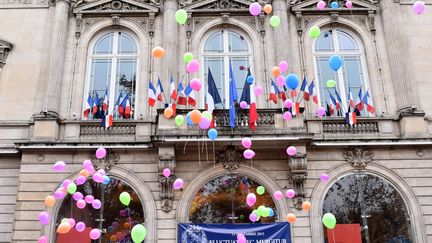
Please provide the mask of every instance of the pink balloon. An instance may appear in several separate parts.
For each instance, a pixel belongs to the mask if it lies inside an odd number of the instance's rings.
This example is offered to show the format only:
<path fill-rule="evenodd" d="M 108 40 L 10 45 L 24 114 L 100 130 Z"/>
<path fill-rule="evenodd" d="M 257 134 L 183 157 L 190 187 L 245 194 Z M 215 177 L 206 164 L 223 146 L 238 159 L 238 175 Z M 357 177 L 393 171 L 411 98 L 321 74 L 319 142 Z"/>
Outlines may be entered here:
<path fill-rule="evenodd" d="M 318 117 L 322 117 L 325 116 L 326 113 L 325 108 L 321 107 L 318 107 L 317 112 L 316 113 Z"/>
<path fill-rule="evenodd" d="M 237 239 L 238 243 L 246 243 L 247 241 L 244 235 L 245 234 L 240 233 L 237 235 Z"/>
<path fill-rule="evenodd" d="M 255 152 L 253 150 L 249 149 L 248 149 L 244 151 L 243 154 L 244 158 L 248 159 L 252 159 L 255 155 Z"/>
<path fill-rule="evenodd" d="M 320 10 L 322 10 L 326 7 L 326 3 L 323 1 L 319 1 L 317 4 L 317 8 Z"/>
<path fill-rule="evenodd" d="M 286 99 L 284 102 L 284 107 L 287 108 L 291 108 L 293 105 L 293 101 L 290 99 Z"/>
<path fill-rule="evenodd" d="M 96 158 L 101 159 L 105 157 L 106 155 L 106 149 L 103 147 L 101 147 L 97 149 L 96 152 Z"/>
<path fill-rule="evenodd" d="M 419 15 L 423 13 L 425 9 L 425 3 L 422 1 L 416 1 L 413 5 L 413 9 L 415 13 Z"/>
<path fill-rule="evenodd" d="M 66 193 L 62 190 L 59 189 L 55 191 L 53 195 L 56 199 L 63 199 L 65 197 Z"/>
<path fill-rule="evenodd" d="M 106 173 L 104 169 L 100 169 L 96 172 L 103 176 L 107 174 Z"/>
<path fill-rule="evenodd" d="M 65 179 L 62 183 L 63 188 L 67 188 L 69 184 L 73 182 L 73 181 L 69 179 Z"/>
<path fill-rule="evenodd" d="M 93 180 L 96 182 L 100 183 L 104 182 L 104 180 L 103 175 L 102 175 L 99 173 L 95 173 L 93 176 Z"/>
<path fill-rule="evenodd" d="M 246 101 L 241 101 L 240 104 L 240 108 L 244 109 L 248 109 L 247 108 L 248 105 Z"/>
<path fill-rule="evenodd" d="M 281 75 L 279 75 L 276 79 L 276 81 L 278 85 L 278 86 L 283 87 L 285 84 L 285 78 Z"/>
<path fill-rule="evenodd" d="M 280 191 L 276 191 L 275 193 L 274 191 L 274 196 L 276 200 L 279 200 L 283 198 L 283 193 Z"/>
<path fill-rule="evenodd" d="M 329 175 L 325 173 L 324 173 L 320 175 L 320 180 L 323 182 L 327 182 L 329 179 Z"/>
<path fill-rule="evenodd" d="M 82 232 L 84 231 L 86 227 L 85 223 L 81 222 L 78 222 L 75 227 L 75 228 L 78 232 Z"/>
<path fill-rule="evenodd" d="M 191 88 L 197 91 L 199 91 L 200 90 L 202 85 L 201 81 L 197 78 L 193 78 L 190 82 L 190 84 Z"/>
<path fill-rule="evenodd" d="M 95 240 L 100 238 L 101 234 L 100 230 L 98 229 L 93 229 L 89 232 L 91 233 L 89 234 L 91 239 Z"/>
<path fill-rule="evenodd" d="M 249 10 L 250 14 L 254 16 L 258 16 L 261 12 L 261 6 L 260 4 L 255 2 L 256 3 L 252 3 L 249 7 Z"/>
<path fill-rule="evenodd" d="M 69 223 L 71 226 L 72 227 L 74 227 L 76 223 L 76 222 L 73 218 L 69 218 L 67 219 Z"/>
<path fill-rule="evenodd" d="M 293 156 L 297 154 L 297 150 L 295 146 L 290 146 L 286 149 L 286 153 L 290 156 Z"/>
<path fill-rule="evenodd" d="M 290 199 L 294 198 L 295 196 L 295 191 L 292 189 L 288 189 L 286 193 L 286 197 Z"/>
<path fill-rule="evenodd" d="M 182 188 L 184 184 L 184 183 L 183 179 L 179 178 L 175 180 L 173 184 L 173 188 L 174 190 L 178 190 Z"/>
<path fill-rule="evenodd" d="M 86 177 L 81 175 L 80 176 L 79 175 L 75 181 L 75 184 L 78 185 L 83 185 L 86 181 Z"/>
<path fill-rule="evenodd" d="M 287 112 L 284 112 L 283 116 L 284 120 L 288 121 L 292 119 L 292 115 L 289 111 L 285 111 Z"/>
<path fill-rule="evenodd" d="M 94 200 L 94 196 L 90 195 L 86 195 L 85 198 L 85 202 L 89 204 L 91 204 Z"/>
<path fill-rule="evenodd" d="M 164 177 L 168 178 L 171 174 L 171 170 L 169 168 L 165 168 L 163 171 L 163 173 L 162 173 Z"/>
<path fill-rule="evenodd" d="M 198 125 L 199 125 L 200 128 L 204 130 L 209 128 L 211 124 L 211 123 L 210 119 L 206 118 L 208 117 L 202 116 L 201 120 Z"/>
<path fill-rule="evenodd" d="M 200 63 L 196 60 L 194 59 L 192 60 L 188 63 L 186 68 L 188 73 L 191 73 L 198 72 L 200 67 Z"/>
<path fill-rule="evenodd" d="M 249 193 L 247 196 L 246 201 L 249 207 L 250 205 L 250 207 L 253 206 L 255 204 L 257 199 L 255 194 L 253 193 Z"/>
<path fill-rule="evenodd" d="M 255 87 L 254 90 L 256 96 L 260 96 L 263 92 L 263 90 L 262 86 L 259 86 L 259 85 Z"/>
<path fill-rule="evenodd" d="M 48 213 L 44 211 L 45 212 L 41 212 L 38 217 L 39 222 L 43 225 L 45 225 L 49 224 L 50 219 L 50 215 Z"/>
<path fill-rule="evenodd" d="M 85 201 L 82 199 L 81 199 L 77 201 L 76 206 L 80 209 L 82 209 L 86 207 L 86 201 Z"/>
<path fill-rule="evenodd" d="M 352 8 L 352 2 L 351 1 L 347 1 L 345 4 L 345 5 L 348 9 Z"/>
<path fill-rule="evenodd" d="M 280 61 L 278 66 L 279 66 L 281 72 L 286 72 L 288 67 L 288 63 L 285 61 Z"/>
<path fill-rule="evenodd" d="M 76 201 L 80 200 L 84 198 L 83 194 L 80 192 L 75 192 L 73 195 L 73 199 Z"/>
<path fill-rule="evenodd" d="M 63 171 L 64 171 L 64 170 L 66 166 L 65 162 L 63 161 L 57 161 L 52 167 L 53 170 L 58 172 Z"/>
<path fill-rule="evenodd" d="M 101 201 L 97 199 L 95 199 L 92 203 L 92 207 L 95 209 L 100 209 L 102 204 L 101 205 Z"/>
<path fill-rule="evenodd" d="M 242 140 L 242 144 L 244 148 L 249 149 L 252 145 L 252 140 L 248 137 L 244 137 Z"/>
<path fill-rule="evenodd" d="M 89 167 L 87 170 L 89 173 L 91 175 L 95 173 L 95 170 L 93 166 Z"/>
<path fill-rule="evenodd" d="M 249 216 L 250 221 L 255 222 L 257 221 L 257 215 L 255 213 L 251 213 Z"/>
<path fill-rule="evenodd" d="M 85 160 L 83 163 L 83 168 L 87 169 L 93 166 L 92 161 L 90 160 Z"/>
<path fill-rule="evenodd" d="M 48 240 L 47 236 L 42 236 L 38 239 L 38 243 L 47 243 L 48 241 Z"/>

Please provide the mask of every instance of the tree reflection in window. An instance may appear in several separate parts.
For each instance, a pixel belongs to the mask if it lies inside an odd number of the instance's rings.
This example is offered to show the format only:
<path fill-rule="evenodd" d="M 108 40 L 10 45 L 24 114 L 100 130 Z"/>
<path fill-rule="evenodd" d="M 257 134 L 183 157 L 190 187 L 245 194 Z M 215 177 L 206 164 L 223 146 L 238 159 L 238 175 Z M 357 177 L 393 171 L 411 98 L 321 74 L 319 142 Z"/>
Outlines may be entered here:
<path fill-rule="evenodd" d="M 261 185 L 256 181 L 246 176 L 234 174 L 228 174 L 211 180 L 204 184 L 195 195 L 190 208 L 189 220 L 193 223 L 197 224 L 204 223 L 251 223 L 249 219 L 249 215 L 253 210 L 258 208 L 258 206 L 263 205 L 267 207 L 271 207 L 275 212 L 273 217 L 261 217 L 259 222 L 275 222 L 277 215 L 275 204 L 271 196 L 267 191 L 262 195 L 257 195 L 257 201 L 253 207 L 249 207 L 246 203 L 246 198 L 248 193 L 256 193 L 256 188 Z"/>
<path fill-rule="evenodd" d="M 77 191 L 84 195 L 93 195 L 96 199 L 100 199 L 103 206 L 99 209 L 95 209 L 88 203 L 84 209 L 77 208 L 75 200 L 69 195 L 62 203 L 56 221 L 56 228 L 63 218 L 74 218 L 76 222 L 83 221 L 87 227 L 98 228 L 102 231 L 101 241 L 91 241 L 94 242 L 132 242 L 130 232 L 133 226 L 140 223 L 144 223 L 144 217 L 143 208 L 138 196 L 129 185 L 120 180 L 111 177 L 111 182 L 107 185 L 96 183 L 92 180 L 88 180 L 85 184 L 78 186 Z M 127 209 L 119 200 L 119 194 L 125 191 L 131 195 L 131 203 Z M 73 233 L 77 233 L 75 229 L 72 229 Z"/>
<path fill-rule="evenodd" d="M 337 224 L 359 224 L 361 229 L 362 241 L 366 243 L 407 243 L 412 241 L 410 229 L 409 216 L 403 200 L 396 189 L 387 181 L 379 177 L 364 173 L 357 173 L 343 177 L 330 188 L 326 195 L 323 208 L 323 213 L 330 212 L 334 214 L 337 220 Z M 325 238 L 327 243 L 327 235 Z"/>

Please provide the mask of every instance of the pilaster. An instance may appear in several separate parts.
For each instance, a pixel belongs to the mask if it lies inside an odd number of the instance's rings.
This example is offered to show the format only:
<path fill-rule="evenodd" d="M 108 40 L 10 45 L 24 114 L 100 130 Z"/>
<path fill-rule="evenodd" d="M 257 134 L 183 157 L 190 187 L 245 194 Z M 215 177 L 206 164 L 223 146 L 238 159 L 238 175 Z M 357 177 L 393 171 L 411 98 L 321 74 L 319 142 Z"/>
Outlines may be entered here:
<path fill-rule="evenodd" d="M 175 156 L 175 151 L 173 147 L 164 147 L 159 149 L 159 168 L 158 173 L 159 181 L 161 189 L 160 194 L 161 204 L 161 208 L 166 214 L 172 210 L 173 206 L 174 193 L 172 187 L 173 183 L 177 177 L 175 175 L 175 169 L 176 165 Z M 171 169 L 171 176 L 165 177 L 162 173 L 165 168 Z"/>
<path fill-rule="evenodd" d="M 280 24 L 278 27 L 274 28 L 274 44 L 275 46 L 279 46 L 281 42 L 286 42 L 289 40 L 288 31 L 288 20 L 287 11 L 288 9 L 286 1 L 282 0 L 274 0 L 272 4 L 273 10 L 273 16 L 276 16 L 275 15 L 280 17 Z M 288 48 L 276 48 L 275 51 L 276 62 L 275 64 L 280 62 L 282 60 L 288 60 L 289 58 Z"/>
<path fill-rule="evenodd" d="M 178 55 L 179 55 L 177 47 L 178 37 L 178 24 L 175 19 L 175 13 L 178 9 L 178 5 L 176 0 L 164 0 L 163 5 L 163 35 L 162 46 L 166 52 L 165 56 L 163 59 L 163 67 L 161 75 L 162 82 L 166 82 L 164 86 L 168 85 L 169 79 L 172 74 L 174 80 L 178 80 L 178 77 L 176 76 L 178 64 Z"/>

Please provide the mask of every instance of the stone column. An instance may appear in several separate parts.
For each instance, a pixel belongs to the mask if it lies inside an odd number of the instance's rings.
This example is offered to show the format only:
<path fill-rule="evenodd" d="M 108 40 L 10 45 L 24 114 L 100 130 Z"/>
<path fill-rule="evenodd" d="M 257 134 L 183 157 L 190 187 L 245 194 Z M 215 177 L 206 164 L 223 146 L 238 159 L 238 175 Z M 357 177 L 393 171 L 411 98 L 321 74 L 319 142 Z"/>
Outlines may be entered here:
<path fill-rule="evenodd" d="M 63 74 L 64 62 L 66 50 L 66 44 L 68 29 L 68 23 L 70 3 L 68 0 L 56 0 L 55 13 L 53 21 L 53 26 L 51 34 L 51 42 L 49 59 L 48 70 L 48 81 L 44 107 L 43 110 L 53 116 L 58 117 L 60 102 L 60 93 Z"/>
<path fill-rule="evenodd" d="M 279 16 L 280 18 L 280 24 L 277 28 L 270 27 L 274 29 L 274 38 L 273 43 L 274 41 L 274 46 L 277 47 L 283 42 L 288 42 L 289 38 L 288 33 L 288 22 L 287 9 L 287 5 L 285 0 L 274 0 L 272 4 L 273 10 L 273 15 Z M 276 65 L 282 60 L 288 60 L 289 56 L 288 54 L 288 50 L 287 46 L 282 48 L 275 48 L 275 55 L 276 59 L 274 64 L 272 65 Z"/>
<path fill-rule="evenodd" d="M 162 82 L 164 83 L 164 87 L 168 87 L 169 83 L 169 79 L 172 74 L 174 79 L 177 83 L 179 77 L 176 77 L 178 64 L 178 60 L 177 56 L 179 55 L 177 48 L 178 36 L 178 24 L 175 19 L 175 13 L 177 10 L 177 0 L 164 0 L 163 7 L 163 34 L 162 47 L 166 50 L 166 55 L 163 59 L 163 66 L 162 73 L 160 77 Z M 167 100 L 169 101 L 168 92 L 166 95 Z"/>

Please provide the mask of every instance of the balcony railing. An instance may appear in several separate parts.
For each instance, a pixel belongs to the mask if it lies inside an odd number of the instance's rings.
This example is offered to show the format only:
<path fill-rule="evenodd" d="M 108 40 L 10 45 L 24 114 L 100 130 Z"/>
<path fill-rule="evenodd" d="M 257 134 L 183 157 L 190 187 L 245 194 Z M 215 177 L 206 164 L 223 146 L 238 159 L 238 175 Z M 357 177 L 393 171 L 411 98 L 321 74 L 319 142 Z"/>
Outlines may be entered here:
<path fill-rule="evenodd" d="M 346 124 L 345 120 L 340 120 L 338 121 L 323 121 L 323 132 L 326 134 L 378 134 L 379 132 L 379 128 L 378 121 L 359 121 L 355 124 L 354 125 Z"/>
<path fill-rule="evenodd" d="M 135 136 L 136 125 L 134 124 L 125 124 L 113 125 L 113 127 L 107 128 L 103 127 L 99 124 L 86 124 L 80 126 L 80 137 L 86 137 L 105 136 L 109 137 L 130 136 Z"/>
<path fill-rule="evenodd" d="M 258 118 L 256 124 L 257 127 L 274 127 L 275 123 L 275 114 L 281 111 L 273 110 L 258 110 Z M 230 118 L 228 110 L 216 110 L 213 112 L 215 127 L 230 127 Z M 236 113 L 235 125 L 240 128 L 249 126 L 249 112 L 241 111 Z"/>

